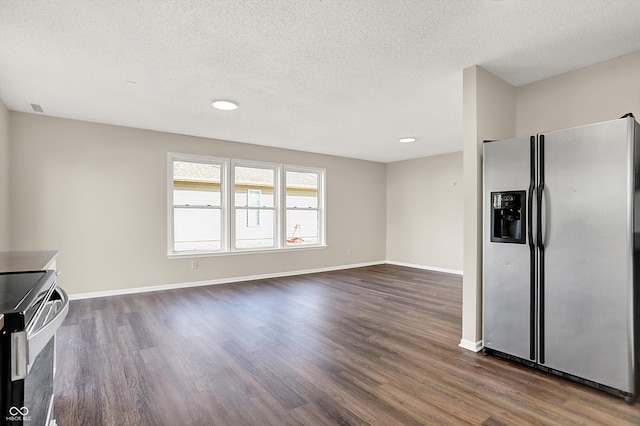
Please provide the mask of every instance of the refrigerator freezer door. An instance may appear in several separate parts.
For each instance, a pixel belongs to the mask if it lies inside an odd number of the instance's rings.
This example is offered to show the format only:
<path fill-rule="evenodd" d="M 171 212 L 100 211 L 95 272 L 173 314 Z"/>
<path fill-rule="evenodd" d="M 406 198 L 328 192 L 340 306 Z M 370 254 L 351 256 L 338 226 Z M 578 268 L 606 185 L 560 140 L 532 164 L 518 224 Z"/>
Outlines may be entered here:
<path fill-rule="evenodd" d="M 544 134 L 545 187 L 542 206 L 545 253 L 544 292 L 544 325 L 540 337 L 545 340 L 543 361 L 545 366 L 626 392 L 634 393 L 632 302 L 633 275 L 632 268 L 633 244 L 632 240 L 633 188 L 632 132 L 633 120 L 625 119 Z"/>
<path fill-rule="evenodd" d="M 517 138 L 484 143 L 483 150 L 483 186 L 483 345 L 487 348 L 529 360 L 531 347 L 530 286 L 530 247 L 528 243 L 530 202 L 529 193 L 531 160 L 531 144 L 529 138 Z M 520 243 L 501 241 L 492 241 L 491 231 L 492 209 L 494 205 L 495 193 L 505 193 L 512 194 L 526 190 L 521 213 L 526 215 L 521 222 L 521 231 L 526 239 Z"/>

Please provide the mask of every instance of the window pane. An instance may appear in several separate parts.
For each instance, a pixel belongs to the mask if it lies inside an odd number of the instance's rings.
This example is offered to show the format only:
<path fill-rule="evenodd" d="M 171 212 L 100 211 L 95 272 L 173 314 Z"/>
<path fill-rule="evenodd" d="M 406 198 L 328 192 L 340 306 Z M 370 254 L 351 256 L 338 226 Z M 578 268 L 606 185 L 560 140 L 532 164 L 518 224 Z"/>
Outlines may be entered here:
<path fill-rule="evenodd" d="M 173 161 L 173 167 L 174 205 L 198 205 L 221 206 L 221 200 L 220 185 L 221 179 L 221 165 L 214 164 L 180 161 Z"/>
<path fill-rule="evenodd" d="M 221 243 L 221 211 L 217 209 L 174 208 L 174 251 L 178 252 L 182 251 L 205 250 L 220 250 L 222 246 Z"/>
<path fill-rule="evenodd" d="M 250 206 L 255 207 L 274 207 L 274 192 L 275 170 L 271 169 L 235 166 L 235 206 L 244 207 Z M 256 191 L 260 193 L 259 197 L 255 197 Z M 251 190 L 254 195 L 248 195 Z M 260 204 L 255 205 L 256 201 Z"/>
<path fill-rule="evenodd" d="M 286 171 L 286 208 L 318 208 L 318 174 L 311 172 L 302 172 Z"/>
<path fill-rule="evenodd" d="M 236 248 L 254 248 L 275 247 L 274 231 L 275 227 L 274 214 L 274 210 L 262 209 L 236 209 L 236 233 L 235 237 L 236 243 Z M 256 219 L 260 223 L 256 224 Z M 250 227 L 249 223 L 253 224 Z"/>
<path fill-rule="evenodd" d="M 319 235 L 318 210 L 287 210 L 286 216 L 287 228 L 287 246 L 314 244 L 319 244 Z"/>
<path fill-rule="evenodd" d="M 261 190 L 249 189 L 248 192 L 248 200 L 247 205 L 250 207 L 261 207 Z M 260 209 L 252 209 L 247 211 L 247 226 L 260 226 Z"/>
<path fill-rule="evenodd" d="M 221 204 L 221 198 L 219 188 L 215 191 L 211 191 L 176 189 L 174 190 L 173 201 L 174 205 L 182 206 L 186 205 L 199 206 L 215 206 L 219 207 Z"/>

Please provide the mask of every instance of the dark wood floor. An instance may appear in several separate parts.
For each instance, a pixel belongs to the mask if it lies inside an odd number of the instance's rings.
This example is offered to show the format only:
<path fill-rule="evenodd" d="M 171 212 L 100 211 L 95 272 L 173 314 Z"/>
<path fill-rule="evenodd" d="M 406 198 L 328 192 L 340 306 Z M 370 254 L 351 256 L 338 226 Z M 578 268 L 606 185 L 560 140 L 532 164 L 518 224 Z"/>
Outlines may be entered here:
<path fill-rule="evenodd" d="M 71 301 L 70 312 L 58 334 L 58 369 L 55 387 L 55 414 L 59 425 L 362 425 L 429 425 L 433 424 L 536 425 L 580 424 L 640 425 L 640 404 L 630 405 L 608 394 L 509 362 L 459 348 L 461 316 L 461 277 L 388 265 L 382 265 L 335 272 L 96 299 Z"/>

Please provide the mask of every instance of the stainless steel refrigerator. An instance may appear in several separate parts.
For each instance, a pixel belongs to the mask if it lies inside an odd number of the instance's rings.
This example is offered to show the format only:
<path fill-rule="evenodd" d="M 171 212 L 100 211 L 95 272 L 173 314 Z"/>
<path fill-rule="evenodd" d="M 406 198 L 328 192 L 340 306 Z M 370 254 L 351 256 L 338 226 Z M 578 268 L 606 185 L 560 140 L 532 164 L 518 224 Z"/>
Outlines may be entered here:
<path fill-rule="evenodd" d="M 640 218 L 640 127 L 631 114 L 623 118 L 591 125 L 506 140 L 484 142 L 483 151 L 483 342 L 485 352 L 519 360 L 538 368 L 558 373 L 631 400 L 636 392 L 638 362 L 640 291 L 638 274 Z"/>

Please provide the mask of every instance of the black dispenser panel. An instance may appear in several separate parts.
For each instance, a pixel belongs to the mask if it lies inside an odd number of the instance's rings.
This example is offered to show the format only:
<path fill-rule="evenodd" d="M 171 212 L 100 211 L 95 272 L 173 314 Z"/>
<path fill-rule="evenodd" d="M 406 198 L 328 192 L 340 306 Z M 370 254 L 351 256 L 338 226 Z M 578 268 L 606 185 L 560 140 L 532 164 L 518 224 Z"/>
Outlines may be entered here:
<path fill-rule="evenodd" d="M 526 236 L 526 191 L 508 191 L 504 192 L 491 192 L 491 242 L 525 244 Z"/>

